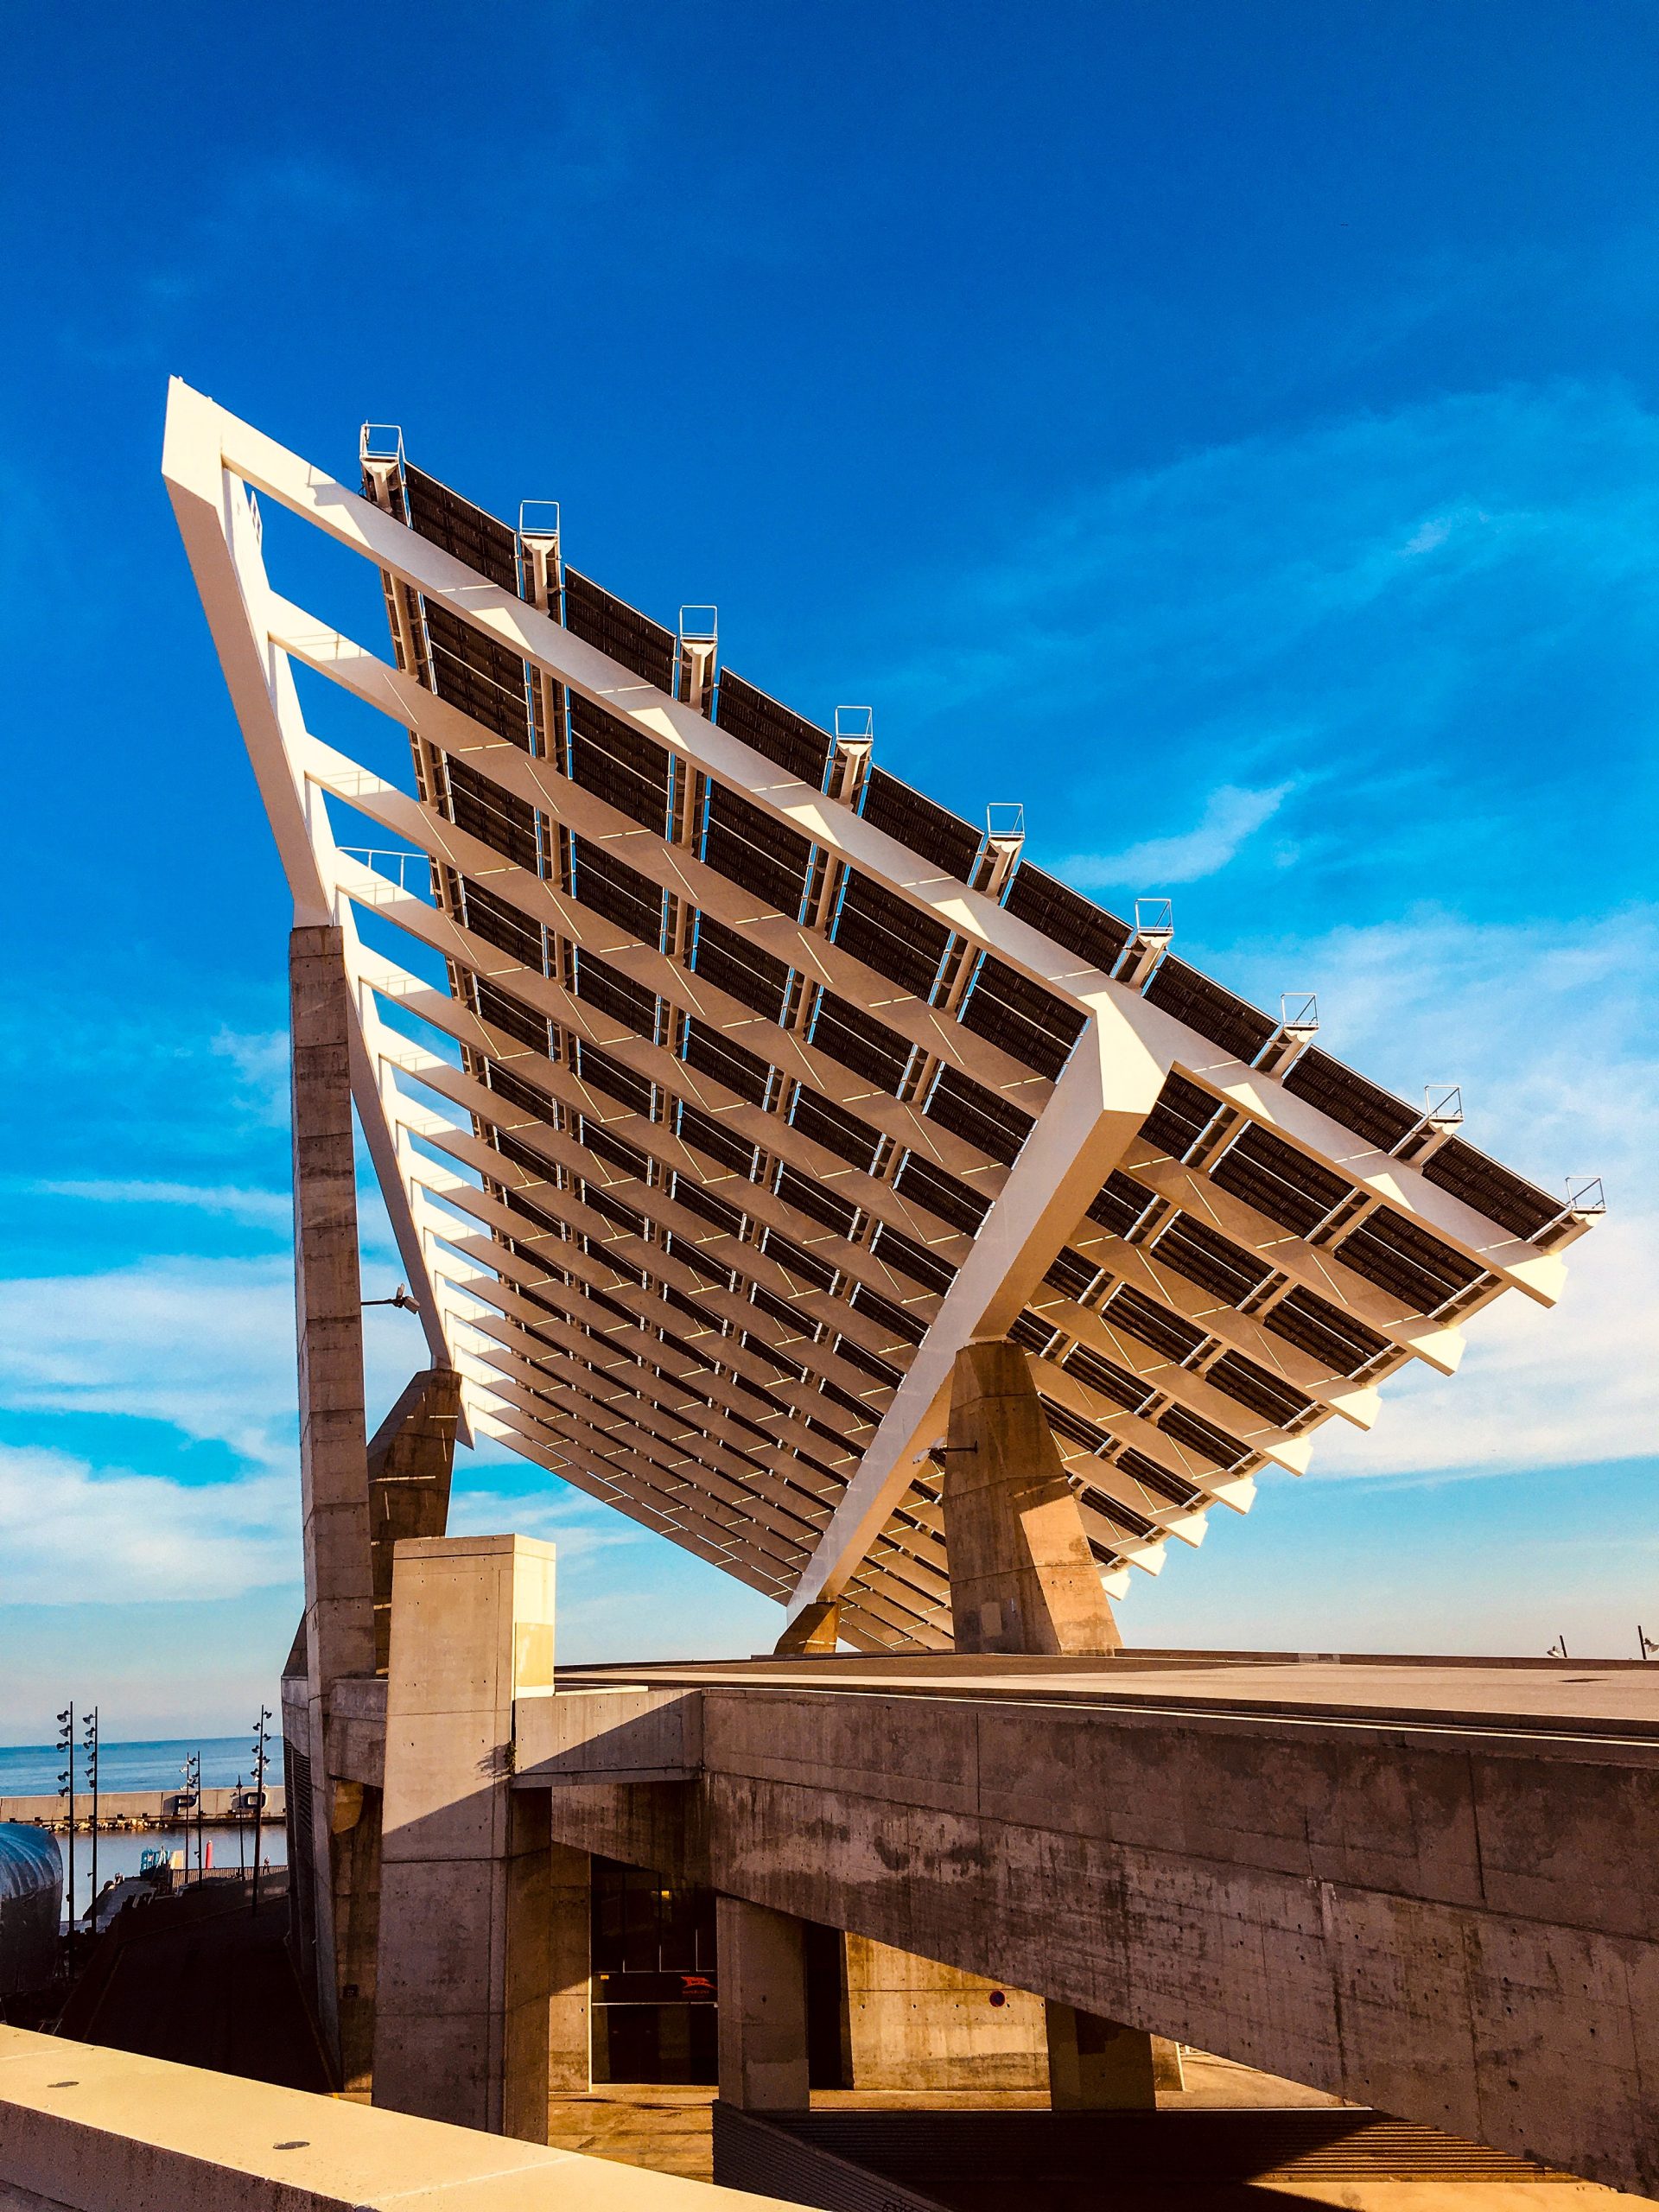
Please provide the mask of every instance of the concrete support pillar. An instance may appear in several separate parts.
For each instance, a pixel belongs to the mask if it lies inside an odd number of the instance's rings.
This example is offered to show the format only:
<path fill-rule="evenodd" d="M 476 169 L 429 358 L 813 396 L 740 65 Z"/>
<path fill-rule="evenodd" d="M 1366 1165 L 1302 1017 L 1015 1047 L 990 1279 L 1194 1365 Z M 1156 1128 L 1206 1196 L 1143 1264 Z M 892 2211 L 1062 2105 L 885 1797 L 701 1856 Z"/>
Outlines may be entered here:
<path fill-rule="evenodd" d="M 387 1713 L 373 2101 L 398 2110 L 532 2140 L 546 2140 L 553 1966 L 550 1942 L 554 1866 L 546 1794 L 513 1790 L 513 1700 L 553 1689 L 554 1547 L 526 1538 L 497 1536 L 404 1541 L 395 1549 Z"/>
<path fill-rule="evenodd" d="M 720 1981 L 719 2024 L 719 2091 L 721 2102 L 748 2111 L 802 2111 L 810 2106 L 804 1929 L 799 1919 L 723 1895 L 717 1898 L 716 1938 Z"/>
<path fill-rule="evenodd" d="M 548 1924 L 549 2089 L 555 2094 L 583 2094 L 590 2087 L 590 2012 L 592 1888 L 591 1859 L 588 1853 L 555 1842 L 550 1846 Z"/>
<path fill-rule="evenodd" d="M 1050 2000 L 1046 2005 L 1051 2105 L 1056 2110 L 1154 2110 L 1158 2090 L 1179 2090 L 1184 2083 L 1179 2050 L 1173 2043 Z"/>
<path fill-rule="evenodd" d="M 1104 1654 L 1118 1649 L 1121 1640 L 1031 1375 L 1027 1354 L 1010 1342 L 972 1344 L 957 1355 L 953 1375 L 943 1502 L 956 1648 L 962 1652 L 1007 1654 Z"/>
<path fill-rule="evenodd" d="M 341 930 L 329 925 L 295 928 L 289 945 L 293 1175 L 304 1590 L 304 1637 L 311 1809 L 312 1932 L 320 2026 L 343 2087 L 360 2086 L 367 2070 L 372 2012 L 336 1934 L 352 1916 L 349 1892 L 353 1855 L 330 1778 L 329 1740 L 333 1687 L 343 1677 L 373 1673 L 374 1643 L 353 1136 L 349 1059 L 349 1003 Z"/>
<path fill-rule="evenodd" d="M 834 1653 L 838 1643 L 841 1606 L 839 1599 L 816 1601 L 807 1605 L 795 1619 L 787 1625 L 774 1647 L 776 1656 L 816 1656 Z"/>
<path fill-rule="evenodd" d="M 377 1673 L 385 1673 L 389 1659 L 391 1605 L 394 1545 L 404 1539 L 439 1537 L 445 1534 L 461 1400 L 461 1376 L 449 1369 L 432 1369 L 415 1376 L 366 1446 Z"/>

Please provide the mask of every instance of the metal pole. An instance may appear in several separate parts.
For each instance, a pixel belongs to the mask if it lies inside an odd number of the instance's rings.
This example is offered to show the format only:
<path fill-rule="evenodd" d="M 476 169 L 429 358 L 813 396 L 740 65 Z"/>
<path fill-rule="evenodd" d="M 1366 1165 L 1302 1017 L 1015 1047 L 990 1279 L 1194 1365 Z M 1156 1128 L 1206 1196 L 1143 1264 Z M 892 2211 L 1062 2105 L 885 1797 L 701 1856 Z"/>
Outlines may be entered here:
<path fill-rule="evenodd" d="M 99 1708 L 94 1705 L 86 1723 L 87 1762 L 92 1794 L 91 1852 L 91 1909 L 95 1916 L 99 1890 Z"/>
<path fill-rule="evenodd" d="M 236 1789 L 234 1813 L 238 1845 L 238 1878 L 245 1878 L 246 1872 L 245 1854 L 245 1833 L 244 1819 L 244 1777 L 238 1773 Z"/>
<path fill-rule="evenodd" d="M 262 1703 L 255 1738 L 256 1768 L 256 1796 L 254 1843 L 254 1863 L 251 1912 L 257 1915 L 260 1875 L 266 1757 L 266 1726 L 271 1713 Z"/>
<path fill-rule="evenodd" d="M 68 1814 L 67 1868 L 67 1956 L 73 1968 L 75 1919 L 74 1884 L 75 1796 L 74 1785 L 74 1709 L 72 1700 L 58 1716 L 60 1726 L 59 1748 L 66 1753 L 67 1764 L 60 1777 L 60 1796 L 67 1796 Z"/>

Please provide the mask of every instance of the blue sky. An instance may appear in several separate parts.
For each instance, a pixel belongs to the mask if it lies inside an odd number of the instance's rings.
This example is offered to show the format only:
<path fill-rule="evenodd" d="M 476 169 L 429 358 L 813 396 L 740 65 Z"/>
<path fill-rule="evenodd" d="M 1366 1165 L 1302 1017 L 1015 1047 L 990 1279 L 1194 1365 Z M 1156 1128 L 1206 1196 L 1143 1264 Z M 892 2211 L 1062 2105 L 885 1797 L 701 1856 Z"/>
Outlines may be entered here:
<path fill-rule="evenodd" d="M 1258 1000 L 1316 988 L 1330 1047 L 1401 1090 L 1461 1080 L 1473 1137 L 1542 1181 L 1600 1172 L 1613 1205 L 1553 1315 L 1511 1304 L 1475 1326 L 1461 1376 L 1396 1382 L 1370 1437 L 1325 1431 L 1307 1478 L 1279 1478 L 1122 1607 L 1131 1642 L 1363 1649 L 1632 1651 L 1637 1619 L 1656 1630 L 1655 782 L 1659 414 L 1654 389 L 1659 19 L 1646 3 L 1226 4 L 590 7 L 551 1 L 467 19 L 433 7 L 285 10 L 35 12 L 9 28 L 3 264 L 13 342 L 0 355 L 0 621 L 5 627 L 11 954 L 0 1013 L 0 1740 L 38 1740 L 63 1696 L 100 1697 L 119 1734 L 237 1728 L 270 1688 L 297 1611 L 280 878 L 157 474 L 165 377 L 178 372 L 309 456 L 349 474 L 361 419 L 401 420 L 416 459 L 488 505 L 558 497 L 572 559 L 655 614 L 715 601 L 729 662 L 810 713 L 871 700 L 883 760 L 964 812 L 1022 799 L 1034 856 L 1112 902 L 1171 893 L 1181 950 Z M 572 1656 L 764 1649 L 778 1627 L 768 1605 L 518 1466 L 480 1456 L 458 1475 L 466 1526 L 520 1525 L 562 1543 L 562 1649 Z M 384 1405 L 420 1354 L 412 1324 L 372 1315 L 370 1394 Z M 383 1226 L 368 1220 L 370 1287 L 396 1280 Z"/>

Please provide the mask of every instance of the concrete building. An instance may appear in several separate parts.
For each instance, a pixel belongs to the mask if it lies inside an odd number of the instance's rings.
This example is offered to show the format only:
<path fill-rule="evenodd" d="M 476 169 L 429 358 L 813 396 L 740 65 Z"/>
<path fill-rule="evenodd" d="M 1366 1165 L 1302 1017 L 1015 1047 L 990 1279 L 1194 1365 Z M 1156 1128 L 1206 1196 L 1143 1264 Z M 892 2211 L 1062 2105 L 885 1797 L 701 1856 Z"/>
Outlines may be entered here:
<path fill-rule="evenodd" d="M 1656 1971 L 1651 1910 L 1617 1871 L 1635 1835 L 1652 1843 L 1656 1699 L 1637 1675 L 1125 1653 L 1114 1603 L 1251 1497 L 1262 1466 L 1302 1471 L 1324 1421 L 1370 1427 L 1383 1382 L 1416 1360 L 1452 1373 L 1468 1325 L 1508 1291 L 1550 1304 L 1599 1190 L 1535 1188 L 1467 1142 L 1455 1093 L 1402 1101 L 1320 1051 L 1311 999 L 1263 1014 L 1179 959 L 1165 899 L 1121 920 L 1026 861 L 1020 808 L 968 823 L 878 766 L 868 709 L 811 723 L 723 666 L 714 609 L 656 624 L 565 563 L 557 509 L 525 503 L 514 530 L 414 467 L 397 432 L 365 428 L 355 490 L 175 384 L 165 475 L 296 904 L 290 970 L 306 1609 L 283 1688 L 301 1943 L 342 2088 L 409 2113 L 544 2141 L 550 2100 L 629 2067 L 718 2078 L 728 2158 L 828 2086 L 1039 2093 L 1077 2115 L 1150 2109 L 1184 2043 L 1626 2187 L 1657 2182 L 1642 1993 Z M 779 1657 L 730 1669 L 556 1672 L 552 1552 L 524 1538 L 445 1535 L 453 1446 L 482 1433 L 780 1601 Z M 362 1392 L 353 1108 L 390 1207 L 430 1362 L 372 1437 Z M 273 503 L 379 572 L 391 658 L 289 600 L 269 573 L 260 502 Z M 295 671 L 354 702 L 365 741 L 353 759 L 308 727 Z"/>

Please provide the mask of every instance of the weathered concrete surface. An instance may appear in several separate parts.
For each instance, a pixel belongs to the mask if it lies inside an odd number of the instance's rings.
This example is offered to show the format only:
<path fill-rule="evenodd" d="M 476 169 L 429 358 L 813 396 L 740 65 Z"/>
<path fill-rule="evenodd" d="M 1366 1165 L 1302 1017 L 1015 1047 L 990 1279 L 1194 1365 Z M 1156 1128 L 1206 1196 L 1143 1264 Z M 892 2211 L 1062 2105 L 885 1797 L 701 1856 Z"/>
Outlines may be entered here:
<path fill-rule="evenodd" d="M 1057 2000 L 1048 2000 L 1045 2009 L 1051 2107 L 1056 2111 L 1154 2110 L 1161 2093 L 1180 2092 L 1184 2081 L 1179 2047 L 1168 2040 L 1099 2018 Z"/>
<path fill-rule="evenodd" d="M 759 2112 L 805 2111 L 810 2104 L 804 1932 L 799 1920 L 730 1896 L 716 1899 L 716 1945 L 720 1974 L 718 2065 L 721 2100 L 742 2110 Z"/>
<path fill-rule="evenodd" d="M 1044 2090 L 1048 2085 L 1043 1999 L 1030 1993 L 855 1934 L 845 1938 L 847 2024 L 852 2087 L 855 2090 L 966 2091 Z"/>
<path fill-rule="evenodd" d="M 450 1369 L 429 1369 L 415 1375 L 368 1444 L 366 1452 L 374 1617 L 376 1672 L 385 1674 L 389 1662 L 393 1548 L 399 1540 L 445 1535 L 455 1440 L 461 1408 L 461 1376 Z"/>
<path fill-rule="evenodd" d="M 0 2025 L 0 2202 L 10 2190 L 81 2212 L 327 2212 L 416 2203 L 436 2212 L 734 2212 L 775 2204 L 776 2200 L 620 2165 L 611 2161 L 486 2135 L 355 2104 Z"/>
<path fill-rule="evenodd" d="M 955 1643 L 957 1653 L 1103 1654 L 1116 1650 L 1121 1641 L 1086 1537 L 1077 1499 L 1067 1481 L 1023 1351 L 1010 1342 L 969 1344 L 955 1358 L 942 1495 Z"/>
<path fill-rule="evenodd" d="M 634 1670 L 635 1691 L 594 1672 L 519 1721 L 520 1787 L 547 1783 L 556 1836 L 916 1953 L 1598 2180 L 1653 2193 L 1659 2179 L 1659 1682 L 1618 1670 L 1204 1668 L 1052 1663 L 1053 1688 L 1030 1662 L 935 1658 L 862 1688 L 856 1662 L 760 1662 L 749 1669 Z M 582 1769 L 617 1775 L 671 1729 L 695 1779 L 583 1782 Z"/>
<path fill-rule="evenodd" d="M 551 1692 L 554 1547 L 524 1537 L 411 1540 L 397 1547 L 386 1722 L 378 1973 L 373 2071 L 376 2105 L 544 2142 L 553 1983 L 548 1796 L 513 1795 L 514 1723 Z"/>

